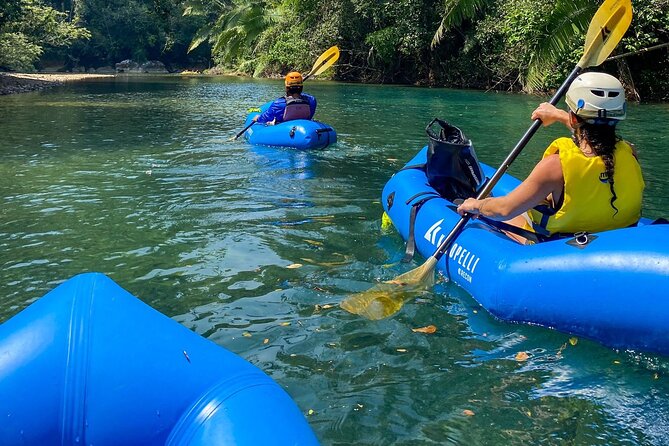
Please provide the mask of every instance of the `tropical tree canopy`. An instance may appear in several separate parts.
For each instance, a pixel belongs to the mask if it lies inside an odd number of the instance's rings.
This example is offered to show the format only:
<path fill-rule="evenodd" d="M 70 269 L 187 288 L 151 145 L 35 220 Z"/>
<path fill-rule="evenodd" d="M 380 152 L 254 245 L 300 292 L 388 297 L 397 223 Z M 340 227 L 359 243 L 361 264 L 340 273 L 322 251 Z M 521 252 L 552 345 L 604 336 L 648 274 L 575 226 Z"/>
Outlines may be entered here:
<path fill-rule="evenodd" d="M 86 70 L 116 63 L 124 59 L 160 60 L 173 70 L 213 68 L 220 72 L 234 72 L 257 76 L 276 76 L 291 70 L 307 70 L 319 54 L 332 45 L 340 46 L 342 57 L 328 76 L 347 81 L 397 83 L 519 91 L 547 91 L 559 85 L 581 55 L 585 31 L 601 0 L 213 0 L 0 0 L 0 69 L 25 70 L 55 65 L 65 70 Z M 642 99 L 669 100 L 669 48 L 661 45 L 669 42 L 669 0 L 633 0 L 634 14 L 632 25 L 614 54 L 631 53 L 624 57 L 604 64 L 602 68 L 621 78 Z M 640 52 L 648 47 L 656 50 Z"/>

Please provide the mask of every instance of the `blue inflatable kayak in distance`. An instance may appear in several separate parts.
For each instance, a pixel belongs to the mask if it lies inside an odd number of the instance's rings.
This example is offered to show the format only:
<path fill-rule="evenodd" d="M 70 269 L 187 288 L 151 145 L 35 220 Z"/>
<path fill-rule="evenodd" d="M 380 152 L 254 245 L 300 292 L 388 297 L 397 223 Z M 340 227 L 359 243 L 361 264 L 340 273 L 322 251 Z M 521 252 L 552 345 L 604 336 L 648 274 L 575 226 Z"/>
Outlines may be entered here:
<path fill-rule="evenodd" d="M 238 356 L 203 338 L 146 305 L 102 274 L 88 273 L 71 278 L 0 326 L 0 442 L 3 446 L 24 445 L 200 445 L 251 446 L 275 444 L 318 445 L 317 440 L 302 414 L 288 394 L 263 372 Z"/>
<path fill-rule="evenodd" d="M 669 300 L 666 295 L 669 282 L 669 224 L 653 224 L 649 219 L 642 219 L 637 226 L 589 235 L 548 241 L 530 245 L 520 245 L 495 228 L 472 218 L 436 266 L 443 275 L 463 288 L 489 312 L 501 320 L 539 325 L 597 341 L 609 347 L 669 354 Z M 426 258 L 430 257 L 460 219 L 454 204 L 443 198 L 429 185 L 424 170 L 409 168 L 397 172 L 385 185 L 382 195 L 383 208 L 405 241 L 410 237 L 412 207 L 416 207 L 413 231 L 417 251 Z M 493 195 L 506 195 L 521 182 L 507 173 L 493 189 Z M 423 148 L 406 166 L 425 164 L 427 148 Z M 495 169 L 482 164 L 486 177 L 492 177 Z"/>
<path fill-rule="evenodd" d="M 274 125 L 268 125 L 260 123 L 253 124 L 244 134 L 247 141 L 254 145 L 260 145 L 282 147 L 290 147 L 301 150 L 308 149 L 321 149 L 337 142 L 337 135 L 334 129 L 330 126 L 319 121 L 298 119 L 284 122 Z M 253 118 L 268 109 L 272 103 L 271 101 L 264 104 L 259 108 L 260 112 L 255 111 L 248 114 L 245 122 L 245 126 L 251 124 Z"/>

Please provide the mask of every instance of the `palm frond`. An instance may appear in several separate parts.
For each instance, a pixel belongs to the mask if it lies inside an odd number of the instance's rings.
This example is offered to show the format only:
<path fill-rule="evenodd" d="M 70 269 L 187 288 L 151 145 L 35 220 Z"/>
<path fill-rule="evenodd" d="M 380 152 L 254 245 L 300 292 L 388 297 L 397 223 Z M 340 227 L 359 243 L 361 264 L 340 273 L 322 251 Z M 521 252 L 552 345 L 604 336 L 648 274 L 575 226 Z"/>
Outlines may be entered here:
<path fill-rule="evenodd" d="M 444 9 L 444 14 L 439 26 L 432 39 L 431 46 L 434 47 L 440 43 L 447 31 L 459 26 L 466 20 L 473 18 L 487 5 L 492 3 L 492 0 L 445 0 Z"/>
<path fill-rule="evenodd" d="M 538 39 L 531 49 L 532 57 L 529 64 L 525 84 L 526 88 L 530 91 L 541 87 L 546 71 L 552 69 L 558 61 L 570 52 L 576 50 L 578 44 L 582 43 L 591 19 L 597 8 L 597 4 L 589 0 L 558 0 L 545 23 L 546 30 L 544 39 Z"/>

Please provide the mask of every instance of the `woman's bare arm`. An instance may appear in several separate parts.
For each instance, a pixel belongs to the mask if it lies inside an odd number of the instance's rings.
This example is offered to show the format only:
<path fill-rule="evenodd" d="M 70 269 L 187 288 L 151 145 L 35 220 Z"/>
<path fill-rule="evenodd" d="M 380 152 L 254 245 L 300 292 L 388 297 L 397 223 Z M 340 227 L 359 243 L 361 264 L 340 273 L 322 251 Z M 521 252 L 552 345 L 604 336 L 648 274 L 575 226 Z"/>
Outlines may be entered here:
<path fill-rule="evenodd" d="M 506 196 L 486 198 L 482 200 L 471 198 L 464 201 L 457 210 L 460 215 L 467 213 L 474 215 L 483 215 L 498 220 L 506 220 L 517 216 L 539 204 L 549 195 L 555 191 L 561 190 L 564 183 L 559 155 L 555 154 L 542 159 L 535 167 L 526 180 Z"/>

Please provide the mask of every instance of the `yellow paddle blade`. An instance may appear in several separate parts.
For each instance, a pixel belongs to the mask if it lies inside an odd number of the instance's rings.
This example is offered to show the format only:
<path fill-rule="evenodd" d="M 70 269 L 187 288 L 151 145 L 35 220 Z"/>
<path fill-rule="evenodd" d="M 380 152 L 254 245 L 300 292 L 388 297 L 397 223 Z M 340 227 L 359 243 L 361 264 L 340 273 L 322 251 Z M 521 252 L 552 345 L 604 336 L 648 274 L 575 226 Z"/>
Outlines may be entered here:
<path fill-rule="evenodd" d="M 632 7 L 631 0 L 606 0 L 597 11 L 590 24 L 586 37 L 584 49 L 584 53 L 577 65 L 583 69 L 592 66 L 600 65 L 611 53 L 620 41 L 630 25 L 632 18 Z"/>
<path fill-rule="evenodd" d="M 366 291 L 349 296 L 339 305 L 345 310 L 351 313 L 360 315 L 371 320 L 378 320 L 391 316 L 401 309 L 404 303 L 420 294 L 427 288 L 431 287 L 434 283 L 434 271 L 437 261 L 436 257 L 430 257 L 422 266 L 401 275 L 392 280 L 381 283 Z"/>
<path fill-rule="evenodd" d="M 333 46 L 327 50 L 318 58 L 314 64 L 312 70 L 305 77 L 305 78 L 317 75 L 321 73 L 334 64 L 339 58 L 339 49 L 337 46 Z"/>

